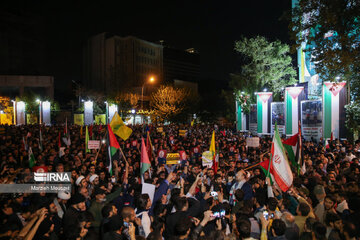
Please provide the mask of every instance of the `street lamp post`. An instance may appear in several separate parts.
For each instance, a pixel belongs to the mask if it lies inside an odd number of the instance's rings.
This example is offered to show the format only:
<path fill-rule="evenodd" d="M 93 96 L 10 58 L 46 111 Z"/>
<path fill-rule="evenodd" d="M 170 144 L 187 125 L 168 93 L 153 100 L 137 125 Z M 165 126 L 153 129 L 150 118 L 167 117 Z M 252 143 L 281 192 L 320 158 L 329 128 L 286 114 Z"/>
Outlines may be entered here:
<path fill-rule="evenodd" d="M 144 115 L 143 102 L 143 93 L 144 87 L 147 82 L 144 82 L 143 86 L 142 84 L 141 100 L 141 109 Z M 150 77 L 148 82 L 151 83 L 153 83 L 155 80 L 156 79 L 152 76 Z M 144 119 L 142 115 L 142 120 Z"/>

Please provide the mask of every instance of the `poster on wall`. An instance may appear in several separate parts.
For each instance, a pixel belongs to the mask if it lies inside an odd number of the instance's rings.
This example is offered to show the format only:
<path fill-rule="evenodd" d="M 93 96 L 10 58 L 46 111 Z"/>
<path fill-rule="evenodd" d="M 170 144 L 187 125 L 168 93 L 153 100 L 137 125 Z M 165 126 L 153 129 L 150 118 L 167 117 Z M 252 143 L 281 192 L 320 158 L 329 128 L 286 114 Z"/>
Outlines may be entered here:
<path fill-rule="evenodd" d="M 285 104 L 282 102 L 274 102 L 272 103 L 271 104 L 271 127 L 272 125 L 271 131 L 272 135 L 274 133 L 275 125 L 275 123 L 277 123 L 278 129 L 280 134 L 285 134 Z"/>
<path fill-rule="evenodd" d="M 318 141 L 319 141 L 322 136 L 322 102 L 321 100 L 307 100 L 305 101 L 301 101 L 301 120 L 302 136 L 303 136 L 305 140 L 311 140 L 312 138 Z"/>
<path fill-rule="evenodd" d="M 74 114 L 74 124 L 76 125 L 80 125 L 80 126 L 84 125 L 84 115 L 82 114 Z"/>
<path fill-rule="evenodd" d="M 29 124 L 37 124 L 38 122 L 38 118 L 36 114 L 26 114 L 26 123 Z"/>
<path fill-rule="evenodd" d="M 104 125 L 106 124 L 106 115 L 104 114 L 97 114 L 99 115 L 95 115 L 95 124 L 99 124 Z"/>
<path fill-rule="evenodd" d="M 251 104 L 250 108 L 249 121 L 249 131 L 252 133 L 256 134 L 257 132 L 257 105 L 255 104 Z"/>

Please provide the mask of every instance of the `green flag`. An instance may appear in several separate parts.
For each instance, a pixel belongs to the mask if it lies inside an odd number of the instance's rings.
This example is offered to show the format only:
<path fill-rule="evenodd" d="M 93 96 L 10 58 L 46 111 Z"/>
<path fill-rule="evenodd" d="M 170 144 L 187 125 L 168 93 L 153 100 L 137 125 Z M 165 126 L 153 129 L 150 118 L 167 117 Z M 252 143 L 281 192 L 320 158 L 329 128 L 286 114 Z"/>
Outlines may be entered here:
<path fill-rule="evenodd" d="M 85 153 L 90 153 L 90 149 L 88 149 L 88 143 L 89 139 L 88 126 L 86 126 L 86 130 L 85 143 Z"/>
<path fill-rule="evenodd" d="M 35 159 L 34 155 L 32 151 L 32 149 L 33 148 L 29 147 L 28 155 L 29 159 L 29 166 L 31 169 L 34 165 L 35 167 Z"/>

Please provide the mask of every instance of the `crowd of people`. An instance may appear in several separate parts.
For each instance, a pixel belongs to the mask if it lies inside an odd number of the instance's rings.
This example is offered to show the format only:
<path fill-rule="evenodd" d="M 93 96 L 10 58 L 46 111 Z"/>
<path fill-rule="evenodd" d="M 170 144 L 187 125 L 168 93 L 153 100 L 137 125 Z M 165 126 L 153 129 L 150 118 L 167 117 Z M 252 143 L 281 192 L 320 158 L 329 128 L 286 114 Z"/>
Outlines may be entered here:
<path fill-rule="evenodd" d="M 327 149 L 323 142 L 303 141 L 303 156 L 307 172 L 298 172 L 292 165 L 294 178 L 292 186 L 287 192 L 282 192 L 257 163 L 270 158 L 271 137 L 260 137 L 260 148 L 246 147 L 246 133 L 239 133 L 230 126 L 204 125 L 186 126 L 171 124 L 162 127 L 161 131 L 155 126 L 132 126 L 133 133 L 127 141 L 117 138 L 123 154 L 112 162 L 112 174 L 108 173 L 108 147 L 102 143 L 100 150 L 85 151 L 85 130 L 79 126 L 73 125 L 68 126 L 70 141 L 63 141 L 64 126 L 42 126 L 36 125 L 14 126 L 4 126 L 5 134 L 0 137 L 0 184 L 32 183 L 32 172 L 40 168 L 49 172 L 71 172 L 71 191 L 60 191 L 56 193 L 0 193 L 1 222 L 0 239 L 87 239 L 123 239 L 127 240 L 142 239 L 166 240 L 179 239 L 286 239 L 290 240 L 323 239 L 360 239 L 360 194 L 359 190 L 360 166 L 360 142 L 332 141 Z M 218 169 L 206 167 L 202 164 L 202 152 L 208 151 L 212 133 L 215 128 L 216 148 L 219 154 Z M 150 163 L 152 167 L 140 177 L 141 137 L 147 138 L 148 131 L 151 139 Z M 157 154 L 162 150 L 171 153 L 186 151 L 186 159 L 178 164 L 168 165 Z M 92 126 L 89 138 L 102 140 L 106 135 L 106 126 Z M 155 192 L 153 196 L 143 192 L 142 183 L 155 184 Z M 35 166 L 29 167 L 29 151 L 30 147 L 35 157 Z M 180 129 L 188 129 L 185 136 L 178 135 Z M 60 153 L 60 147 L 66 147 Z"/>

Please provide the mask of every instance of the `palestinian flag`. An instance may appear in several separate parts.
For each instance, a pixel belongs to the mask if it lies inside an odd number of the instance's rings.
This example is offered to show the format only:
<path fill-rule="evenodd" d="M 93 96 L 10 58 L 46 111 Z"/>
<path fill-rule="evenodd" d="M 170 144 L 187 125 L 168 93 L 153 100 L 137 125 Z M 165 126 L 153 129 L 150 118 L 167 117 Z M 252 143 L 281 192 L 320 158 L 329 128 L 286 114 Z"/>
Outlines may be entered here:
<path fill-rule="evenodd" d="M 346 103 L 346 96 L 347 90 L 345 87 L 347 82 L 324 82 L 323 85 L 323 102 L 322 100 L 323 106 L 323 137 L 326 139 L 330 138 L 332 133 L 335 139 L 339 139 L 345 136 L 345 132 L 343 127 L 341 127 L 345 125 L 345 110 L 344 106 Z"/>
<path fill-rule="evenodd" d="M 277 125 L 275 125 L 275 131 L 272 144 L 271 151 L 271 160 L 266 162 L 266 161 L 260 163 L 260 166 L 265 169 L 267 168 L 267 175 L 272 174 L 275 181 L 281 190 L 285 192 L 291 187 L 293 180 L 293 175 L 283 146 L 278 130 Z"/>
<path fill-rule="evenodd" d="M 300 120 L 300 116 L 301 116 L 299 112 L 300 106 L 300 101 L 303 100 L 304 95 L 303 91 L 305 87 L 289 87 L 285 88 L 285 131 L 286 135 L 293 135 L 297 133 L 298 131 L 298 121 Z"/>
<path fill-rule="evenodd" d="M 146 147 L 150 162 L 152 160 L 153 150 L 153 149 L 150 136 L 149 131 L 147 131 Z"/>
<path fill-rule="evenodd" d="M 142 137 L 141 152 L 141 160 L 140 175 L 142 179 L 143 174 L 150 168 L 151 164 L 149 158 L 148 153 L 146 149 L 145 143 L 143 138 Z"/>
<path fill-rule="evenodd" d="M 109 124 L 108 126 L 108 132 L 107 136 L 108 136 L 107 142 L 108 146 L 108 155 L 106 165 L 111 176 L 112 176 L 112 163 L 114 160 L 118 160 L 120 159 L 120 155 L 119 150 L 120 150 L 120 146 Z"/>
<path fill-rule="evenodd" d="M 282 141 L 284 147 L 288 154 L 288 156 L 289 160 L 294 167 L 298 168 L 299 166 L 297 161 L 296 158 L 298 146 L 299 133 L 296 134 L 287 139 Z"/>
<path fill-rule="evenodd" d="M 259 164 L 266 177 L 269 177 L 270 178 L 271 184 L 273 184 L 273 180 L 274 178 L 272 174 L 268 171 L 269 169 L 269 161 L 270 163 L 269 159 L 264 160 L 266 161 L 260 162 L 260 164 Z"/>
<path fill-rule="evenodd" d="M 34 155 L 32 151 L 32 149 L 33 148 L 29 147 L 28 155 L 29 159 L 29 168 L 33 168 L 31 167 L 35 166 L 35 159 Z"/>

